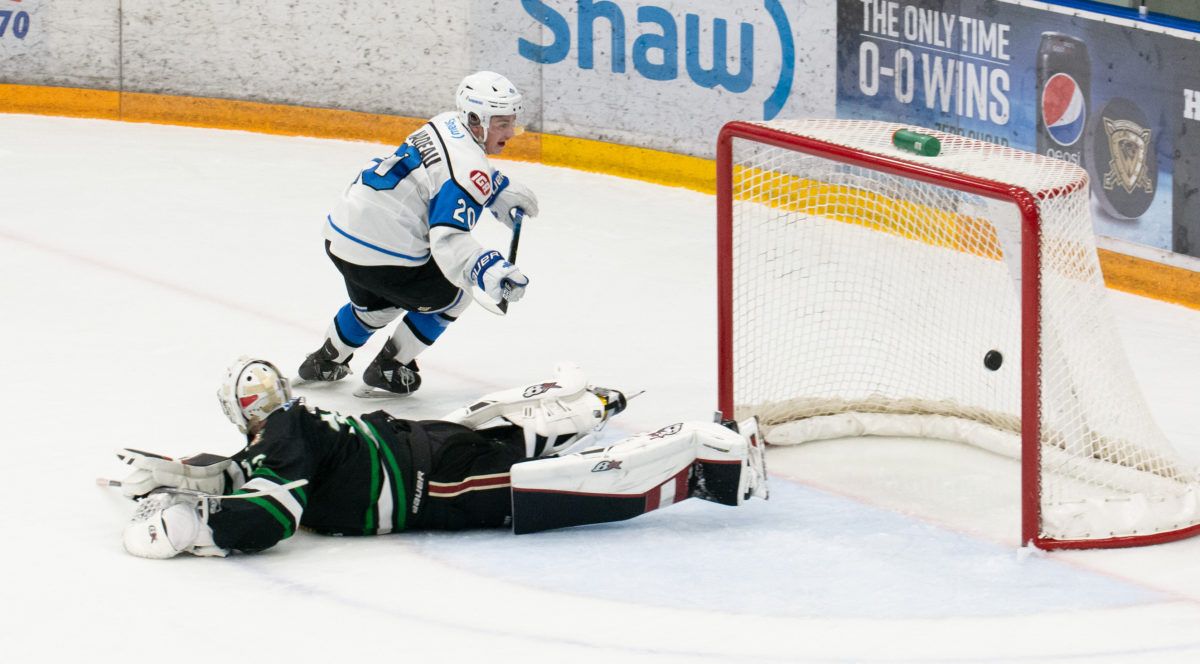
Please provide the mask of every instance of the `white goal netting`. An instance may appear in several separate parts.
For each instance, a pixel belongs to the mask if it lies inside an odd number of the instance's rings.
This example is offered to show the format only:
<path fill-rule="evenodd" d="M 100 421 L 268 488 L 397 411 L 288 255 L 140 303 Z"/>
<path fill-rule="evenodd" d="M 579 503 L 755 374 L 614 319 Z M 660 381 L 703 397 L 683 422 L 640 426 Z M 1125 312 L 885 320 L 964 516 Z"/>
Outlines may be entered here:
<path fill-rule="evenodd" d="M 922 157 L 894 148 L 892 132 L 909 126 L 867 121 L 809 120 L 757 124 L 776 133 L 770 144 L 755 138 L 733 138 L 732 198 L 729 328 L 732 335 L 732 400 L 737 418 L 758 414 L 770 443 L 783 444 L 857 435 L 919 436 L 962 440 L 1018 459 L 1022 453 L 1022 323 L 1036 320 L 1033 311 L 1022 307 L 1022 290 L 1040 284 L 1040 331 L 1033 337 L 1037 358 L 1033 375 L 1039 382 L 1040 462 L 1033 485 L 1023 490 L 1039 511 L 1038 540 L 1092 542 L 1152 536 L 1186 529 L 1199 523 L 1196 471 L 1182 462 L 1150 416 L 1125 356 L 1108 307 L 1090 220 L 1086 172 L 1072 164 L 983 142 L 929 131 L 941 140 L 940 156 Z M 1021 210 L 1014 202 L 961 190 L 959 174 L 991 182 L 1014 197 L 1033 196 L 1036 223 L 1024 231 Z M 1022 266 L 1023 241 L 1038 243 L 1041 264 Z M 789 145 L 788 137 L 812 138 Z"/>

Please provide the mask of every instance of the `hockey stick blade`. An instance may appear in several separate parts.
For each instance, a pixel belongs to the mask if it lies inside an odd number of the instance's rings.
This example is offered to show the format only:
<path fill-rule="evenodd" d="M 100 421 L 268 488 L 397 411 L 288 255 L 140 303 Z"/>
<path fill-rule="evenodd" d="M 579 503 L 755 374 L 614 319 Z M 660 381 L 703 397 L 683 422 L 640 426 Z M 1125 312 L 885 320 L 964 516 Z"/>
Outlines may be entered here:
<path fill-rule="evenodd" d="M 405 398 L 412 394 L 401 394 L 367 385 L 362 385 L 354 390 L 353 395 L 358 398 L 371 399 Z"/>

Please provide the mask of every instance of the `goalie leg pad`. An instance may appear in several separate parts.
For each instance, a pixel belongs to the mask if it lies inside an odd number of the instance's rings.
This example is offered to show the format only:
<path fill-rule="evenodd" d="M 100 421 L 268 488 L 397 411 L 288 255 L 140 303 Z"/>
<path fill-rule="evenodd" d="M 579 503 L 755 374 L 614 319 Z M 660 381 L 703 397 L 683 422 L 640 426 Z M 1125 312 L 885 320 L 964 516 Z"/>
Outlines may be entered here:
<path fill-rule="evenodd" d="M 714 470 L 712 474 L 733 478 L 726 491 L 732 504 L 737 504 L 736 494 L 745 447 L 744 438 L 718 425 L 692 422 L 675 424 L 628 438 L 606 448 L 594 448 L 559 458 L 543 459 L 515 465 L 511 470 L 514 531 L 519 534 L 561 527 L 627 519 L 691 497 L 704 467 L 698 461 L 713 465 L 713 469 L 728 468 L 731 474 Z M 739 461 L 739 448 L 743 455 Z"/>
<path fill-rule="evenodd" d="M 555 528 L 627 519 L 693 497 L 732 506 L 739 505 L 752 496 L 766 499 L 766 476 L 758 441 L 756 420 L 750 419 L 739 424 L 740 433 L 717 423 L 691 422 L 679 423 L 628 438 L 608 447 L 590 449 L 563 457 L 537 460 L 515 465 L 511 470 L 514 533 L 521 534 Z"/>
<path fill-rule="evenodd" d="M 700 438 L 697 454 L 698 476 L 693 496 L 728 505 L 739 505 L 751 497 L 767 499 L 768 491 L 763 442 L 758 432 L 757 418 L 753 417 L 735 424 L 730 423 L 712 424 L 697 429 L 697 434 Z"/>

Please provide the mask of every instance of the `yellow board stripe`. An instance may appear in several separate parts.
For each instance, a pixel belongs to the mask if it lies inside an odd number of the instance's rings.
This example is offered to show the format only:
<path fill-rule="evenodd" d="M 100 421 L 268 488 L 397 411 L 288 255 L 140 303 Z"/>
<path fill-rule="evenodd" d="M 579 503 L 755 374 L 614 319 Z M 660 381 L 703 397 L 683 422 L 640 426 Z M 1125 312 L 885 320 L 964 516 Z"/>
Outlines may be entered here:
<path fill-rule="evenodd" d="M 715 193 L 715 164 L 713 160 L 587 139 L 543 134 L 539 162 L 546 164 L 598 172 L 670 186 L 682 187 L 706 193 Z"/>
<path fill-rule="evenodd" d="M 163 95 L 77 88 L 0 84 L 0 112 L 66 116 L 240 130 L 274 134 L 368 141 L 396 145 L 426 120 L 419 118 L 224 99 Z M 529 132 L 510 141 L 504 157 L 603 173 L 709 193 L 715 192 L 715 166 L 713 160 L 593 140 Z M 1116 289 L 1200 309 L 1200 273 L 1110 251 L 1099 250 L 1101 263 L 1107 284 Z"/>
<path fill-rule="evenodd" d="M 802 214 L 810 214 L 928 244 L 996 260 L 1002 260 L 1001 246 L 992 224 L 985 220 L 845 185 L 836 185 L 778 172 L 735 165 L 732 190 L 735 199 Z"/>
<path fill-rule="evenodd" d="M 115 91 L 2 84 L 0 88 L 0 110 L 9 113 L 23 113 L 106 119 L 120 119 L 120 93 Z"/>
<path fill-rule="evenodd" d="M 1107 285 L 1115 289 L 1200 310 L 1200 272 L 1147 260 L 1104 249 L 1098 249 L 1101 268 Z"/>

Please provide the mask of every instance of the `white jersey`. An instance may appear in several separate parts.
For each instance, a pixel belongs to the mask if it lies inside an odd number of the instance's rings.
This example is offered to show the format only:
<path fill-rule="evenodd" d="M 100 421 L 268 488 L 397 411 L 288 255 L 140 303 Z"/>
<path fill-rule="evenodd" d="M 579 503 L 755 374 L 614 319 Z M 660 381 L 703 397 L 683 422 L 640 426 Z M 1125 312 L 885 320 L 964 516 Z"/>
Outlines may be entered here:
<path fill-rule="evenodd" d="M 367 266 L 389 265 L 411 267 L 422 265 L 433 258 L 449 280 L 464 289 L 469 286 L 469 268 L 483 251 L 470 234 L 485 206 L 492 202 L 495 175 L 485 154 L 464 126 L 458 113 L 451 111 L 436 116 L 408 137 L 391 156 L 373 160 L 348 187 L 327 219 L 324 235 L 334 255 L 353 264 Z"/>

